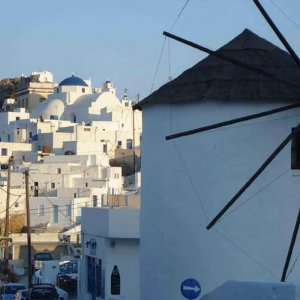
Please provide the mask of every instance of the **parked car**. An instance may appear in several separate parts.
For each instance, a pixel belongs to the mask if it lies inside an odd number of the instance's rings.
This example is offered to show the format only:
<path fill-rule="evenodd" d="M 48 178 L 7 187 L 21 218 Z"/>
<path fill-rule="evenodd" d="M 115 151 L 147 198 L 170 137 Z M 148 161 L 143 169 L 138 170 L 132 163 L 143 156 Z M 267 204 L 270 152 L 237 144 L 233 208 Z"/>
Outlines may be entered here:
<path fill-rule="evenodd" d="M 75 155 L 75 153 L 73 152 L 74 151 L 68 150 L 64 152 L 64 155 Z"/>
<path fill-rule="evenodd" d="M 34 270 L 38 270 L 41 269 L 42 263 L 42 261 L 46 261 L 53 260 L 53 258 L 50 252 L 39 252 L 35 253 L 32 263 Z"/>
<path fill-rule="evenodd" d="M 20 290 L 24 290 L 26 289 L 25 285 L 21 284 L 13 283 L 6 283 L 8 284 L 4 284 L 0 289 L 0 299 L 3 300 L 10 300 L 15 298 L 16 293 Z"/>
<path fill-rule="evenodd" d="M 56 289 L 54 285 L 50 284 L 41 284 L 39 285 L 34 285 L 29 291 L 29 299 L 32 300 L 42 300 L 40 299 L 47 300 L 59 300 L 59 296 Z"/>
<path fill-rule="evenodd" d="M 19 290 L 16 294 L 14 300 L 28 300 L 28 290 Z"/>

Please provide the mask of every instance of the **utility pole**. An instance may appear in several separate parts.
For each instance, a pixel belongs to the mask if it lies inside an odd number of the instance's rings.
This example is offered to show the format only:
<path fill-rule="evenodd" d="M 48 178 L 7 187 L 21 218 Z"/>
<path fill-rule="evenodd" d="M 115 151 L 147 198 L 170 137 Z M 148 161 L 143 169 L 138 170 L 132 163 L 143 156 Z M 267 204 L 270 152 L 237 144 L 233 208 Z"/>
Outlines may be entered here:
<path fill-rule="evenodd" d="M 134 184 L 135 182 L 135 177 L 136 169 L 136 165 L 135 148 L 135 114 L 134 116 L 135 111 L 136 110 L 132 109 L 132 123 L 133 129 L 132 127 L 133 135 L 132 145 L 133 151 L 133 166 L 134 180 Z"/>
<path fill-rule="evenodd" d="M 7 187 L 7 191 L 6 206 L 5 227 L 4 236 L 5 240 L 4 255 L 4 274 L 8 274 L 9 272 L 9 224 L 9 215 L 10 199 L 11 179 L 11 169 L 13 161 L 13 157 L 12 155 L 9 159 L 8 164 Z"/>
<path fill-rule="evenodd" d="M 31 233 L 30 214 L 29 194 L 29 173 L 27 169 L 25 172 L 25 178 L 26 198 L 26 204 L 27 224 L 27 240 L 28 256 L 27 260 L 28 266 L 28 287 L 29 289 L 32 285 L 32 266 L 31 247 Z"/>

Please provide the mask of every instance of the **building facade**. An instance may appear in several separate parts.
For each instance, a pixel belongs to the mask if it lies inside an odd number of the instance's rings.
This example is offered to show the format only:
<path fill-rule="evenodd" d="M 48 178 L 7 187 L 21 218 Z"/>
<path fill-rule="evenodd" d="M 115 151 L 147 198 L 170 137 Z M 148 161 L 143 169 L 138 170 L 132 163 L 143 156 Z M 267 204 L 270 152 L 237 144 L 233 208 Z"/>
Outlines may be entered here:
<path fill-rule="evenodd" d="M 157 91 L 136 106 L 143 110 L 142 183 L 141 230 L 141 300 L 162 299 L 182 300 L 188 288 L 193 289 L 193 296 L 202 297 L 231 280 L 269 282 L 279 282 L 300 204 L 298 195 L 300 191 L 298 170 L 291 169 L 291 145 L 287 146 L 211 230 L 206 228 L 209 223 L 288 135 L 298 123 L 299 108 L 292 110 L 226 127 L 167 141 L 165 136 L 265 111 L 299 101 L 299 91 L 275 80 L 213 57 L 208 57 Z M 247 30 L 218 50 L 223 54 L 265 70 L 272 71 L 274 76 L 296 83 L 300 78 L 300 72 L 288 54 L 265 40 Z M 288 280 L 296 282 L 300 269 L 296 265 Z"/>

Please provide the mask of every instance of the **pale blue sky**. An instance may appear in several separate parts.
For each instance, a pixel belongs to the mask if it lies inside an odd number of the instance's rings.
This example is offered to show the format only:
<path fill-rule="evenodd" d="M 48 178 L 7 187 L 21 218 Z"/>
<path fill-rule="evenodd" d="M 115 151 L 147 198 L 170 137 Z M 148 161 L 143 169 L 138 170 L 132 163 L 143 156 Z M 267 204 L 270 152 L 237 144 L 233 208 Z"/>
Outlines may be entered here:
<path fill-rule="evenodd" d="M 23 74 L 28 75 L 32 71 L 46 68 L 54 73 L 55 80 L 59 82 L 73 72 L 84 79 L 92 78 L 94 86 L 100 86 L 107 78 L 114 82 L 120 97 L 124 89 L 128 89 L 129 96 L 134 97 L 140 92 L 142 98 L 149 94 L 163 41 L 162 31 L 170 29 L 186 0 L 114 0 L 110 1 L 94 0 L 54 0 L 48 1 L 28 0 L 2 1 L 0 22 L 1 30 L 0 65 L 0 78 Z M 242 31 L 246 27 L 281 47 L 280 43 L 256 8 L 251 0 L 191 0 L 172 32 L 191 41 L 217 49 Z M 300 54 L 300 29 L 278 10 L 274 3 L 278 5 L 289 17 L 300 25 L 300 0 L 260 0 L 267 9 L 298 54 Z M 202 59 L 204 54 L 172 40 L 170 43 L 171 71 L 173 78 Z M 169 65 L 166 46 L 155 84 L 155 89 L 167 81 Z"/>

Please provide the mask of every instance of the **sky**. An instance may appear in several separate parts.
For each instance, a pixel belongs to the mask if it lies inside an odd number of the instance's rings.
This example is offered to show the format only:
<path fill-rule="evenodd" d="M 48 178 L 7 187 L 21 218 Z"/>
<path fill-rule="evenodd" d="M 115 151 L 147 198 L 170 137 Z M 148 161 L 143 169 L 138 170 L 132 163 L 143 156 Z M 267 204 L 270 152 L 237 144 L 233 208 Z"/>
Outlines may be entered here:
<path fill-rule="evenodd" d="M 168 81 L 169 75 L 174 78 L 207 56 L 199 51 L 172 40 L 167 40 L 159 65 L 159 59 L 164 40 L 162 32 L 170 30 L 187 0 L 113 0 L 109 1 L 95 0 L 57 0 L 45 1 L 31 0 L 25 1 L 21 0 L 9 1 L 1 0 L 0 26 L 1 30 L 0 65 L 0 79 L 23 75 L 30 75 L 32 71 L 47 70 L 53 72 L 55 81 L 59 82 L 73 73 L 84 79 L 92 79 L 93 86 L 102 86 L 104 81 L 110 80 L 115 84 L 119 98 L 123 95 L 124 89 L 128 89 L 128 95 L 135 101 L 140 94 L 140 100 Z M 252 0 L 190 0 L 172 30 L 173 34 L 216 50 L 247 28 L 282 48 L 283 47 L 255 6 Z M 300 0 L 261 0 L 261 2 L 297 53 L 300 55 Z M 155 77 L 158 64 L 158 71 Z"/>

